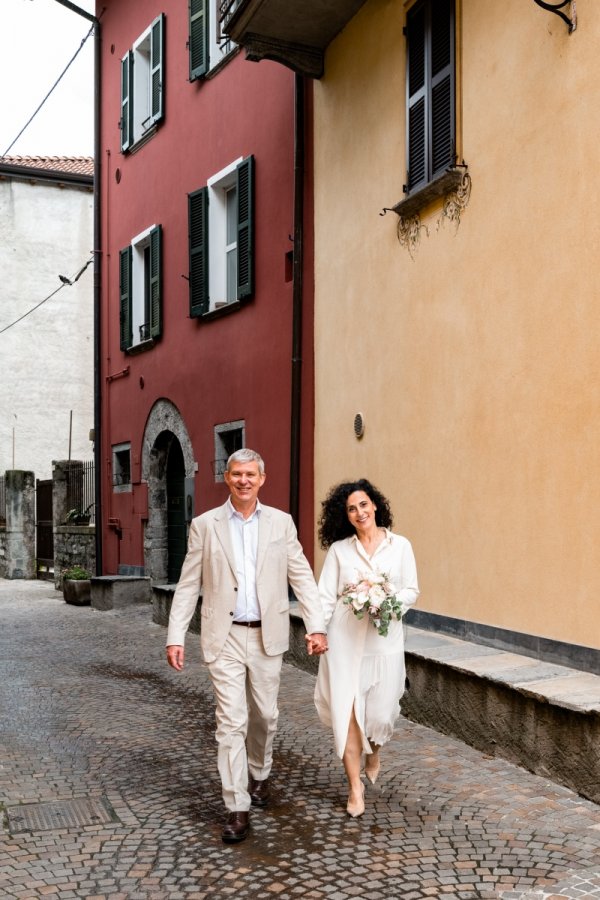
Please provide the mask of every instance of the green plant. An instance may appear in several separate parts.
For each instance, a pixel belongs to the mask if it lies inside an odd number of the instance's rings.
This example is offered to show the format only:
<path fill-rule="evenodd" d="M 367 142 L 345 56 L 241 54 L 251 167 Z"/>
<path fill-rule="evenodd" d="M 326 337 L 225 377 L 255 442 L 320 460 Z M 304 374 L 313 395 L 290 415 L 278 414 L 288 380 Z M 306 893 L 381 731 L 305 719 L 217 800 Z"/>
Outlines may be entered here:
<path fill-rule="evenodd" d="M 62 570 L 62 576 L 63 580 L 88 580 L 92 577 L 90 571 L 79 565 L 74 565 Z"/>
<path fill-rule="evenodd" d="M 90 517 L 89 510 L 94 506 L 94 502 L 91 502 L 84 510 L 76 508 L 69 510 L 65 518 L 65 524 L 71 524 L 69 523 L 77 524 L 83 521 L 85 524 L 89 523 Z"/>

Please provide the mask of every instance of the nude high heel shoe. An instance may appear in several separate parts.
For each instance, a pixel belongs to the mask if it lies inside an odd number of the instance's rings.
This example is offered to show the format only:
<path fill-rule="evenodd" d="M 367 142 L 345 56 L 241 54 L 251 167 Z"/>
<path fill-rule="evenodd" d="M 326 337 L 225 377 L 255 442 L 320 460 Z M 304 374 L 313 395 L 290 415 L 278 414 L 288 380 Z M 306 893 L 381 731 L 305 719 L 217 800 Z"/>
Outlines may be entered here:
<path fill-rule="evenodd" d="M 372 785 L 376 783 L 380 770 L 381 763 L 380 762 L 379 751 L 367 755 L 365 761 L 365 766 L 364 770 L 367 778 Z"/>
<path fill-rule="evenodd" d="M 364 796 L 365 790 L 364 786 L 361 782 L 361 795 L 359 801 L 352 802 L 349 798 L 346 809 L 347 814 L 353 818 L 362 816 L 365 810 Z"/>

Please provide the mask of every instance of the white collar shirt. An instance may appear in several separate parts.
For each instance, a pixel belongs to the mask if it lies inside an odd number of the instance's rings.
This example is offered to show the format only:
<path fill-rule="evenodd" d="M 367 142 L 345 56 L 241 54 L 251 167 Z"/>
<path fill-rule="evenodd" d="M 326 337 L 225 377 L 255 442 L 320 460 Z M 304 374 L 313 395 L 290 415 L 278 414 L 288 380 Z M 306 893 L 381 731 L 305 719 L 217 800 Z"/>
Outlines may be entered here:
<path fill-rule="evenodd" d="M 256 572 L 259 522 L 261 507 L 258 499 L 254 512 L 246 519 L 234 507 L 230 498 L 227 499 L 227 509 L 230 534 L 234 555 L 238 588 L 237 593 L 237 600 L 233 620 L 246 622 L 260 620 L 261 616 L 256 587 Z"/>
<path fill-rule="evenodd" d="M 340 596 L 345 586 L 359 578 L 361 573 L 370 571 L 386 574 L 398 589 L 398 597 L 405 611 L 416 603 L 419 592 L 415 559 L 410 542 L 404 537 L 393 533 L 386 528 L 384 538 L 370 557 L 355 534 L 332 544 L 325 559 L 319 582 L 319 591 L 326 624 L 331 620 L 336 604 L 341 603 Z M 393 646 L 393 642 L 381 638 L 372 627 L 368 632 L 370 642 L 387 649 Z M 401 624 L 394 621 L 391 626 L 390 633 Z"/>

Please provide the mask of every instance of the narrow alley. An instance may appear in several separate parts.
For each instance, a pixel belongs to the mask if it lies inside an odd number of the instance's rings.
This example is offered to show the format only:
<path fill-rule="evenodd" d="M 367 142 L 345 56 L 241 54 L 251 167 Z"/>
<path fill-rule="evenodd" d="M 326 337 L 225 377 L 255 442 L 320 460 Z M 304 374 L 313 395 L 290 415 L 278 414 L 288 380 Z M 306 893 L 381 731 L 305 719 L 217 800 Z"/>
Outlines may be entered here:
<path fill-rule="evenodd" d="M 151 608 L 143 605 L 107 612 L 68 606 L 49 582 L 0 581 L 0 812 L 0 896 L 6 898 L 86 898 L 92 900 L 200 900 L 204 898 L 369 898 L 495 898 L 531 900 L 600 896 L 600 809 L 572 792 L 503 761 L 488 758 L 461 743 L 403 719 L 385 753 L 380 788 L 367 787 L 367 810 L 362 819 L 350 820 L 345 813 L 344 771 L 333 753 L 329 734 L 318 723 L 312 701 L 314 676 L 284 665 L 274 772 L 274 798 L 268 809 L 252 811 L 250 838 L 239 846 L 225 846 L 219 837 L 223 818 L 213 733 L 213 705 L 207 674 L 200 662 L 196 636 L 188 637 L 188 665 L 181 676 L 169 669 L 164 659 L 165 630 L 151 621 Z"/>

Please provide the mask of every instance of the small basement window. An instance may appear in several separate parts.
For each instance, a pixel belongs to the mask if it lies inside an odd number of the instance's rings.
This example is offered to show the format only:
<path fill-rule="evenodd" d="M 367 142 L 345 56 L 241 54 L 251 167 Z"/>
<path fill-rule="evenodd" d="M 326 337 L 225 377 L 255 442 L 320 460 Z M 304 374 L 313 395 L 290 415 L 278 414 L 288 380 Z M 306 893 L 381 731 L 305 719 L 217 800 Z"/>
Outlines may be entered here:
<path fill-rule="evenodd" d="M 215 482 L 223 482 L 226 465 L 228 459 L 231 454 L 245 446 L 245 423 L 243 419 L 216 426 L 214 431 L 215 447 L 215 457 L 214 466 Z"/>
<path fill-rule="evenodd" d="M 131 446 L 129 442 L 112 446 L 112 480 L 114 492 L 126 492 L 131 491 Z"/>

